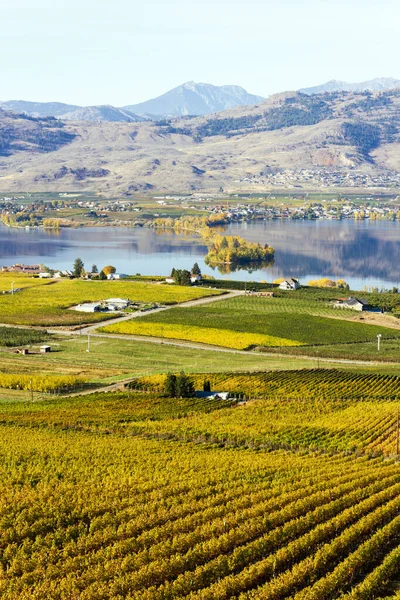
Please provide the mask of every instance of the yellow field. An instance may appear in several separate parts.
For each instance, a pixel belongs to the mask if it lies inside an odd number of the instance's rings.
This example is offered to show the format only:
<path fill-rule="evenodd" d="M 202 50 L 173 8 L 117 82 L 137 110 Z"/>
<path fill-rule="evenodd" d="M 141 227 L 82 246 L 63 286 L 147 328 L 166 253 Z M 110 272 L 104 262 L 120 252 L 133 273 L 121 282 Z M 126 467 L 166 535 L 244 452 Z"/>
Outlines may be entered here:
<path fill-rule="evenodd" d="M 0 295 L 0 322 L 5 324 L 42 325 L 70 325 L 105 320 L 107 314 L 83 313 L 66 310 L 70 307 L 80 303 L 98 301 L 113 297 L 129 298 L 132 302 L 170 304 L 191 300 L 207 296 L 221 294 L 217 291 L 188 287 L 157 284 L 132 281 L 95 281 L 73 280 L 47 281 L 45 285 L 38 279 L 24 278 L 25 285 L 41 283 L 40 287 L 26 287 L 13 295 Z M 9 291 L 11 283 L 10 274 L 0 274 L 0 284 Z"/>
<path fill-rule="evenodd" d="M 14 289 L 18 289 L 30 287 L 34 287 L 44 285 L 50 283 L 45 279 L 34 278 L 30 275 L 28 275 L 17 273 L 0 272 L 0 294 L 4 291 L 7 292 L 11 291 L 12 287 L 12 283 L 14 283 Z"/>
<path fill-rule="evenodd" d="M 126 322 L 118 323 L 104 327 L 102 331 L 109 333 L 113 333 L 149 336 L 175 339 L 202 343 L 236 349 L 244 349 L 254 346 L 298 346 L 303 345 L 299 342 L 277 337 L 253 333 L 247 333 L 215 328 L 208 328 L 190 325 L 144 322 L 141 320 L 133 320 Z"/>

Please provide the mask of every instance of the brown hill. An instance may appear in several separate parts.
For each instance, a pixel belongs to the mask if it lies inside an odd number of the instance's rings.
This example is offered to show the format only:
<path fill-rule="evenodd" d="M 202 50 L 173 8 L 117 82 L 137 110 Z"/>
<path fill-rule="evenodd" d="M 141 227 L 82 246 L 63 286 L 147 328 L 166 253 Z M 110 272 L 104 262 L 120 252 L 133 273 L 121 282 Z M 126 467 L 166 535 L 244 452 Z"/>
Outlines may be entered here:
<path fill-rule="evenodd" d="M 400 90 L 394 90 L 380 94 L 340 92 L 310 96 L 293 92 L 277 95 L 256 106 L 237 108 L 210 116 L 139 123 L 65 123 L 52 119 L 35 119 L 0 111 L 0 191 L 37 191 L 94 190 L 112 195 L 128 194 L 143 190 L 186 192 L 190 190 L 216 191 L 221 187 L 228 191 L 252 190 L 261 191 L 274 185 L 287 187 L 300 186 L 310 188 L 337 184 L 351 186 L 358 176 L 377 185 L 397 180 L 400 169 Z"/>

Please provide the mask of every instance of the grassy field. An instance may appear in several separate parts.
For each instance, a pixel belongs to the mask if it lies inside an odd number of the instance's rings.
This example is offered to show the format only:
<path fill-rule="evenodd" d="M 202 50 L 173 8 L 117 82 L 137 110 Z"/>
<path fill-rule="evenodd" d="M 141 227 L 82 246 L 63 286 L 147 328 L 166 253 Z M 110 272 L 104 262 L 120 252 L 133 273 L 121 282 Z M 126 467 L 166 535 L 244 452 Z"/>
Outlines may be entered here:
<path fill-rule="evenodd" d="M 70 338 L 53 337 L 49 341 L 53 351 L 49 354 L 32 354 L 25 356 L 14 353 L 7 349 L 0 349 L 1 370 L 3 374 L 26 376 L 37 373 L 53 377 L 59 375 L 83 378 L 88 385 L 103 386 L 129 378 L 172 371 L 200 372 L 209 373 L 222 371 L 263 370 L 306 368 L 310 363 L 308 359 L 303 360 L 289 356 L 285 357 L 251 354 L 247 356 L 222 353 L 210 350 L 201 351 L 197 350 L 121 339 L 91 337 L 91 352 L 87 353 L 87 336 L 79 335 Z M 12 398 L 18 401 L 30 398 L 30 392 L 0 390 L 0 401 L 6 401 Z M 40 394 L 35 396 L 35 401 L 41 398 Z M 395 364 L 391 369 L 398 369 Z"/>
<path fill-rule="evenodd" d="M 104 331 L 116 333 L 149 335 L 189 340 L 230 347 L 245 348 L 252 345 L 278 347 L 336 344 L 342 342 L 362 342 L 375 340 L 378 333 L 382 334 L 383 339 L 400 338 L 400 331 L 379 326 L 347 321 L 346 317 L 354 316 L 354 311 L 334 309 L 329 303 L 313 300 L 298 300 L 290 298 L 263 298 L 247 296 L 241 296 L 223 301 L 193 308 L 178 308 L 162 313 L 147 316 L 136 321 L 121 323 L 106 327 Z"/>
<path fill-rule="evenodd" d="M 23 274 L 16 273 L 0 272 L 0 293 L 5 292 L 11 292 L 12 288 L 12 284 L 14 284 L 14 289 L 20 289 L 25 288 L 36 287 L 46 285 L 49 283 L 45 279 L 33 278 L 32 276 Z"/>
<path fill-rule="evenodd" d="M 0 596 L 12 600 L 48 598 L 56 600 L 134 598 L 138 600 L 188 599 L 193 600 L 256 600 L 292 598 L 296 600 L 373 599 L 394 598 L 399 590 L 398 578 L 400 519 L 400 465 L 377 454 L 391 452 L 395 403 L 378 401 L 259 400 L 236 408 L 194 399 L 176 400 L 145 394 L 100 394 L 92 397 L 55 400 L 41 403 L 3 404 L 0 409 L 0 476 L 2 495 L 0 514 L 2 537 Z"/>
<path fill-rule="evenodd" d="M 0 319 L 3 324 L 16 324 L 42 326 L 69 325 L 96 322 L 109 318 L 106 313 L 85 313 L 67 310 L 70 307 L 84 302 L 99 301 L 113 297 L 119 297 L 128 298 L 135 302 L 169 304 L 190 300 L 220 293 L 213 290 L 130 281 L 101 281 L 62 280 L 41 285 L 39 289 L 35 287 L 27 287 L 13 295 L 7 294 L 0 297 Z M 35 286 L 41 280 L 29 278 L 27 285 Z M 4 275 L 0 273 L 0 283 Z M 7 287 L 10 278 L 6 277 Z"/>

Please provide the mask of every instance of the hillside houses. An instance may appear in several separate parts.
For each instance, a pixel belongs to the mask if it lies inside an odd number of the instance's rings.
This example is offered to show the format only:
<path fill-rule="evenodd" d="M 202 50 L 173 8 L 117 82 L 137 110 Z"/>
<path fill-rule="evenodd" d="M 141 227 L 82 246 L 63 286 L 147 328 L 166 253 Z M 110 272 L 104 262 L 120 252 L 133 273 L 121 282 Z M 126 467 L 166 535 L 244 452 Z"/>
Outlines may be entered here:
<path fill-rule="evenodd" d="M 289 278 L 289 279 L 282 281 L 279 285 L 279 289 L 288 291 L 292 291 L 297 290 L 300 286 L 299 280 L 295 278 Z"/>

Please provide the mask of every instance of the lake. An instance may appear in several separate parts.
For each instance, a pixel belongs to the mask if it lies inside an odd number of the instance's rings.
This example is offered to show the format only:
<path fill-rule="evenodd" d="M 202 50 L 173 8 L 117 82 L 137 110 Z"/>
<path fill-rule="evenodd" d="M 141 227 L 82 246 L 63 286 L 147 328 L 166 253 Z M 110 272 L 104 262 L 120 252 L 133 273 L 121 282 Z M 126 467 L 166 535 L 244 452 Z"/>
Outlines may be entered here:
<path fill-rule="evenodd" d="M 232 224 L 226 230 L 226 235 L 239 235 L 249 240 L 272 245 L 275 249 L 275 263 L 263 269 L 239 270 L 230 274 L 221 274 L 218 270 L 205 266 L 204 259 L 207 249 L 202 240 L 194 235 L 178 235 L 173 232 L 159 232 L 150 228 L 126 228 L 108 227 L 52 230 L 34 229 L 29 230 L 0 227 L 0 266 L 13 264 L 17 262 L 29 264 L 42 263 L 52 268 L 71 268 L 76 257 L 82 258 L 88 270 L 94 263 L 100 268 L 108 264 L 114 265 L 120 273 L 168 275 L 172 267 L 190 269 L 194 262 L 198 262 L 202 272 L 219 278 L 255 281 L 265 280 L 269 281 L 281 277 L 297 277 L 304 283 L 311 279 L 326 277 L 333 279 L 344 278 L 353 289 L 362 289 L 366 286 L 400 287 L 400 224 L 391 221 L 319 220 L 315 221 L 274 220 Z"/>

